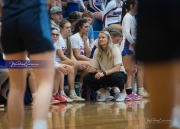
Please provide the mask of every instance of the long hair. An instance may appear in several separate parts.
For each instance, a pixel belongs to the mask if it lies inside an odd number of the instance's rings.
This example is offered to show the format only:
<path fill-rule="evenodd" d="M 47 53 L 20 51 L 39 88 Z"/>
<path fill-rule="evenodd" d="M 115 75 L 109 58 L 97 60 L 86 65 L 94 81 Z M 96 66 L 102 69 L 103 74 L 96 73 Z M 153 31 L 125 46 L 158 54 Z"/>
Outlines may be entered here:
<path fill-rule="evenodd" d="M 82 28 L 85 23 L 88 23 L 87 19 L 81 19 L 76 23 L 73 33 L 74 34 L 80 31 L 80 26 Z"/>
<path fill-rule="evenodd" d="M 101 45 L 99 45 L 99 39 L 98 42 L 98 54 L 97 55 L 100 60 L 104 59 L 103 58 L 103 52 L 105 52 L 107 54 L 108 60 L 111 60 L 112 58 L 112 50 L 114 46 L 114 44 L 113 43 L 110 35 L 109 32 L 105 31 L 101 31 L 100 33 L 99 31 L 99 34 L 102 33 L 106 35 L 108 39 L 107 49 L 108 50 L 104 51 L 103 50 Z"/>
<path fill-rule="evenodd" d="M 121 31 L 119 29 L 113 28 L 108 28 L 110 27 L 103 29 L 103 31 L 105 31 L 109 32 L 110 35 L 114 37 L 119 37 L 117 36 L 122 37 L 123 37 Z"/>
<path fill-rule="evenodd" d="M 128 0 L 123 2 L 122 13 L 121 22 L 120 23 L 122 24 L 123 19 L 126 14 L 126 13 L 130 11 L 130 6 L 132 3 L 133 7 L 134 7 L 137 2 L 137 0 Z"/>
<path fill-rule="evenodd" d="M 66 55 L 68 58 L 71 58 L 72 51 L 71 42 L 69 37 L 68 35 L 66 39 L 67 41 L 66 42 L 67 46 L 67 50 Z M 70 23 L 68 20 L 62 20 L 60 23 L 60 28 L 63 28 L 64 28 L 65 24 Z M 61 30 L 62 29 L 60 29 L 60 30 Z"/>

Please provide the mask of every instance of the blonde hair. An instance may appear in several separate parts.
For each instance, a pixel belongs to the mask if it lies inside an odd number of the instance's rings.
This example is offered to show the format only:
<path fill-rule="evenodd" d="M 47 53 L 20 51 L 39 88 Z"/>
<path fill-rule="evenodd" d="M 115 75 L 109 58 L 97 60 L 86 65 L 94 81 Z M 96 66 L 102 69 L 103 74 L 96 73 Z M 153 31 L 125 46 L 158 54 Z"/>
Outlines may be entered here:
<path fill-rule="evenodd" d="M 66 43 L 67 45 L 67 49 L 66 56 L 71 59 L 72 50 L 71 43 L 69 36 L 67 36 L 66 41 L 67 39 Z M 63 20 L 61 21 L 59 26 L 61 27 L 59 28 L 64 28 L 65 24 L 69 23 L 72 24 L 67 20 Z M 61 32 L 61 29 L 60 30 Z"/>
<path fill-rule="evenodd" d="M 97 55 L 100 60 L 104 59 L 103 58 L 103 52 L 105 52 L 107 54 L 108 60 L 111 60 L 113 58 L 112 55 L 112 49 L 114 48 L 114 44 L 113 43 L 110 35 L 108 31 L 103 31 L 99 32 L 99 34 L 102 33 L 106 35 L 108 39 L 107 49 L 108 50 L 104 51 L 103 50 L 101 45 L 99 45 L 99 40 L 98 43 L 98 54 Z"/>

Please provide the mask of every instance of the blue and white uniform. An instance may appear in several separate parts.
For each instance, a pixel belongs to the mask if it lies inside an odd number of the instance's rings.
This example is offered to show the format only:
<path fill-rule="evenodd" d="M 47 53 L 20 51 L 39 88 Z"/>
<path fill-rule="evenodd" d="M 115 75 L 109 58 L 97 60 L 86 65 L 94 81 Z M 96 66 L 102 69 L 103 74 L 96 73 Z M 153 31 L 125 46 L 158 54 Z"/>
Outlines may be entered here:
<path fill-rule="evenodd" d="M 92 12 L 99 12 L 103 11 L 106 1 L 107 0 L 87 0 L 89 1 L 88 8 L 86 8 Z"/>
<path fill-rule="evenodd" d="M 67 0 L 67 14 L 69 14 L 71 12 L 79 11 L 79 3 L 80 5 L 84 10 L 85 6 L 83 2 L 83 0 Z"/>
<path fill-rule="evenodd" d="M 122 23 L 122 24 L 123 40 L 121 44 L 120 49 L 122 53 L 122 57 L 123 56 L 135 54 L 134 49 L 131 44 L 135 43 L 137 30 L 137 23 L 135 17 L 131 15 L 128 12 L 124 17 Z"/>
<path fill-rule="evenodd" d="M 111 0 L 107 5 L 104 10 L 102 16 L 103 25 L 105 28 L 112 24 L 117 24 L 119 23 L 121 19 L 122 7 L 123 2 L 121 0 L 119 8 L 116 2 L 116 0 Z"/>

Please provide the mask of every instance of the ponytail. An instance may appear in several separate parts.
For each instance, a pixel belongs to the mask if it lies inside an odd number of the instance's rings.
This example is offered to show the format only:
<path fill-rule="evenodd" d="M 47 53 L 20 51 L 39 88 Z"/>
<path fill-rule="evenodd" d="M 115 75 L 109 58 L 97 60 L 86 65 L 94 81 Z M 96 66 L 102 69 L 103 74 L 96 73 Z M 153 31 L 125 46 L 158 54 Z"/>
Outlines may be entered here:
<path fill-rule="evenodd" d="M 130 11 L 130 6 L 132 3 L 133 7 L 134 7 L 137 2 L 137 0 L 128 0 L 123 2 L 122 13 L 121 19 L 120 23 L 122 24 L 123 19 L 126 14 L 126 13 Z"/>
<path fill-rule="evenodd" d="M 74 34 L 80 31 L 80 27 L 83 27 L 84 24 L 89 22 L 85 19 L 80 19 L 75 25 L 75 27 L 73 33 Z"/>
<path fill-rule="evenodd" d="M 65 39 L 67 39 L 66 44 L 67 42 L 67 50 L 66 55 L 70 60 L 71 58 L 72 50 L 71 46 L 71 42 L 69 36 Z"/>

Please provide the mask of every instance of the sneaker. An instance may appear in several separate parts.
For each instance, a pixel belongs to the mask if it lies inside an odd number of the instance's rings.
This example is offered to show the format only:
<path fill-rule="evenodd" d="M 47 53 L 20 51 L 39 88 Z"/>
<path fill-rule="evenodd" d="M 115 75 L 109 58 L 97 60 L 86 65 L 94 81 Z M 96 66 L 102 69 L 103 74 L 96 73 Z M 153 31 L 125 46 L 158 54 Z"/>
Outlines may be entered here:
<path fill-rule="evenodd" d="M 4 106 L 5 105 L 0 103 L 0 108 L 3 108 Z"/>
<path fill-rule="evenodd" d="M 69 97 L 64 94 L 62 96 L 60 93 L 60 96 L 66 100 L 68 102 L 73 102 L 73 100 L 69 98 Z"/>
<path fill-rule="evenodd" d="M 79 102 L 85 101 L 85 99 L 78 96 L 77 95 L 76 93 L 73 95 L 68 96 L 74 101 L 81 101 Z"/>
<path fill-rule="evenodd" d="M 126 97 L 126 93 L 120 93 L 117 98 L 116 101 L 116 102 L 120 102 L 124 101 Z"/>
<path fill-rule="evenodd" d="M 125 100 L 127 101 L 131 101 L 132 100 L 130 96 L 126 94 Z"/>
<path fill-rule="evenodd" d="M 105 93 L 101 93 L 100 96 L 101 97 L 97 100 L 100 102 L 102 102 L 106 100 L 110 95 L 110 94 L 107 90 Z"/>
<path fill-rule="evenodd" d="M 133 92 L 132 94 L 128 95 L 131 99 L 135 101 L 143 99 L 141 98 L 143 97 L 139 96 Z"/>
<path fill-rule="evenodd" d="M 144 89 L 140 91 L 138 91 L 138 95 L 142 96 L 143 97 L 149 97 L 150 96 L 148 92 Z"/>
<path fill-rule="evenodd" d="M 57 94 L 53 95 L 54 99 L 57 100 L 58 100 L 62 103 L 67 102 L 67 100 L 62 97 L 59 93 L 55 93 Z"/>

